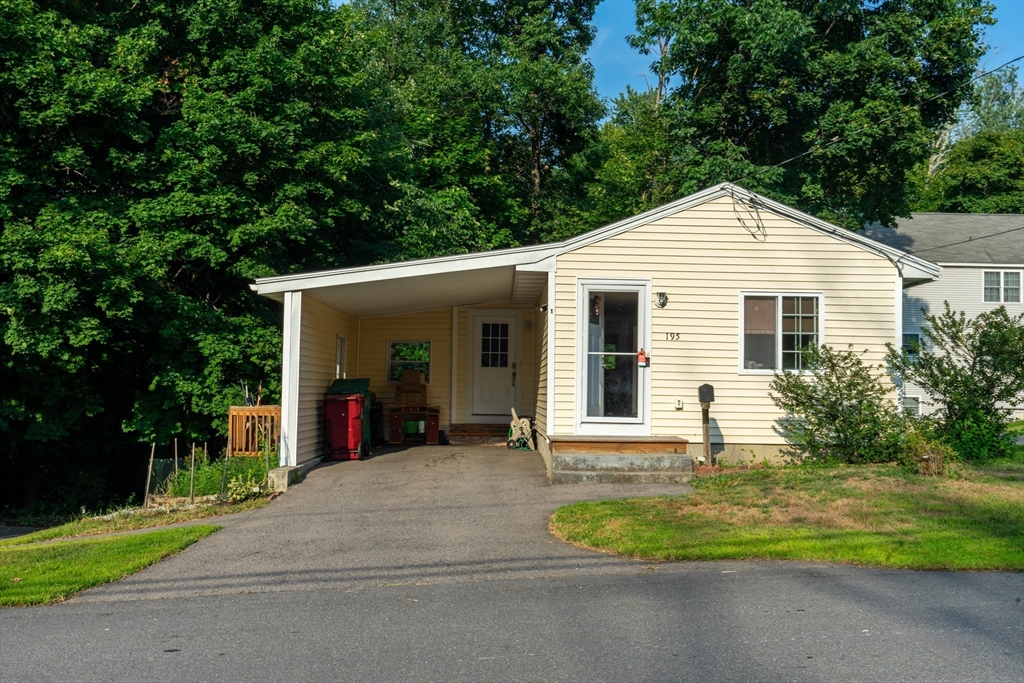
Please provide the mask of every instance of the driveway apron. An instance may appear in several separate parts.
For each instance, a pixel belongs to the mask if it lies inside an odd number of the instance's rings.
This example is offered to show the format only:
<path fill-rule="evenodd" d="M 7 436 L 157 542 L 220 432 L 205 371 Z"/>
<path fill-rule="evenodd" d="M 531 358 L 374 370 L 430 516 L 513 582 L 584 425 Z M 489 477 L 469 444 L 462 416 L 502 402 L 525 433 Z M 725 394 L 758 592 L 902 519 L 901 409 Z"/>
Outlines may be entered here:
<path fill-rule="evenodd" d="M 122 581 L 85 592 L 76 601 L 89 602 L 314 589 L 355 589 L 373 586 L 403 584 L 416 585 L 509 578 L 548 577 L 584 573 L 635 572 L 643 563 L 580 549 L 553 539 L 547 528 L 551 513 L 559 506 L 573 501 L 689 493 L 688 485 L 549 485 L 539 454 L 485 446 L 429 446 L 386 452 L 364 461 L 329 463 L 310 471 L 305 480 L 265 508 L 232 520 L 224 529 L 179 554 Z"/>

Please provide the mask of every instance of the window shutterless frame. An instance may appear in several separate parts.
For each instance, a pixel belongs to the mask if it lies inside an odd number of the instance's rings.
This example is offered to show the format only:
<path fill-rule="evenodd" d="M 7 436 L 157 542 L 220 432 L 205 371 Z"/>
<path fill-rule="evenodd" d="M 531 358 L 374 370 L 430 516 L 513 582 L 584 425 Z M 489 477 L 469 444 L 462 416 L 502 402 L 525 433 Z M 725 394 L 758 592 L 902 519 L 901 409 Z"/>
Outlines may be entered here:
<path fill-rule="evenodd" d="M 982 278 L 982 302 L 989 304 L 1021 303 L 1024 298 L 1024 271 L 1016 270 L 1007 270 L 995 268 L 983 271 Z"/>
<path fill-rule="evenodd" d="M 650 314 L 652 302 L 651 280 L 581 278 L 577 280 L 576 407 L 576 432 L 582 435 L 645 436 L 650 434 L 650 419 L 651 367 L 639 367 L 637 353 L 641 349 L 651 354 Z M 602 299 L 599 305 L 606 305 L 605 299 L 617 300 L 622 305 L 628 303 L 628 315 L 632 315 L 632 297 L 635 297 L 635 338 L 631 333 L 629 339 L 613 337 L 603 312 L 591 312 L 595 297 Z M 652 365 L 657 363 L 657 357 L 652 355 Z M 627 320 L 620 315 L 619 324 Z M 631 397 L 626 391 L 636 392 Z"/>
<path fill-rule="evenodd" d="M 817 299 L 816 314 L 816 342 L 819 346 L 825 343 L 825 325 L 826 317 L 824 293 L 820 291 L 749 290 L 740 290 L 738 298 L 739 324 L 738 329 L 738 353 L 737 364 L 738 374 L 773 376 L 776 370 L 783 370 L 783 351 L 782 347 L 783 321 L 783 312 L 782 299 L 796 297 Z M 746 319 L 745 301 L 747 297 L 775 298 L 775 368 L 748 368 L 744 365 L 746 354 L 745 343 Z M 788 370 L 798 372 L 805 372 L 801 370 Z"/>
<path fill-rule="evenodd" d="M 419 369 L 424 371 L 426 385 L 430 384 L 432 357 L 431 340 L 401 339 L 388 339 L 386 347 L 386 360 L 385 367 L 387 384 L 398 384 L 399 378 L 392 378 L 394 364 L 406 366 L 410 369 Z M 401 344 L 414 345 L 426 345 L 427 359 L 413 358 L 392 358 L 395 346 Z"/>

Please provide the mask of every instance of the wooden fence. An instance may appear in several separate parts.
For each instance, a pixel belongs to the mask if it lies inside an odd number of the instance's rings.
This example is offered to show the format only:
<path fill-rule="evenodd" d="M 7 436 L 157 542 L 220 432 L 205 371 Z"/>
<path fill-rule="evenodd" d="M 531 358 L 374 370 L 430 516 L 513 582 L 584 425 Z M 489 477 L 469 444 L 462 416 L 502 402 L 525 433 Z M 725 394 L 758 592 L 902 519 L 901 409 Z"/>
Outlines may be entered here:
<path fill-rule="evenodd" d="M 277 453 L 280 434 L 281 406 L 272 405 L 262 406 L 229 406 L 229 416 L 227 456 L 256 456 L 263 455 L 268 446 L 271 453 Z"/>

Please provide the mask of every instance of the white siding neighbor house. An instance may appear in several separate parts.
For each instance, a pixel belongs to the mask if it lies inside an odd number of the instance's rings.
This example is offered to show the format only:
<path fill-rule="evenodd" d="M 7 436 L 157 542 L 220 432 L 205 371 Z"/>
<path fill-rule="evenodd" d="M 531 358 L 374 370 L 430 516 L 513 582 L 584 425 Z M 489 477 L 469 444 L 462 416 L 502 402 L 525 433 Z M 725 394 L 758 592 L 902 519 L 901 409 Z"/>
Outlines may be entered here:
<path fill-rule="evenodd" d="M 730 184 L 721 184 L 661 207 L 562 242 L 489 252 L 258 279 L 252 289 L 284 304 L 281 465 L 303 465 L 322 457 L 320 402 L 331 380 L 340 376 L 369 378 L 370 388 L 385 405 L 395 401 L 396 356 L 407 342 L 428 350 L 429 360 L 417 360 L 427 379 L 427 403 L 439 408 L 441 429 L 457 431 L 475 425 L 509 424 L 510 409 L 535 418 L 538 446 L 553 482 L 605 480 L 603 467 L 633 467 L 634 480 L 665 481 L 656 470 L 676 468 L 702 449 L 702 418 L 697 387 L 712 384 L 716 396 L 710 412 L 711 441 L 720 457 L 735 460 L 775 456 L 784 444 L 775 429 L 780 413 L 767 394 L 775 369 L 801 369 L 800 349 L 813 342 L 867 350 L 870 363 L 882 363 L 888 342 L 901 342 L 904 288 L 937 279 L 941 267 Z"/>
<path fill-rule="evenodd" d="M 1024 214 L 982 214 L 914 213 L 911 218 L 899 220 L 895 229 L 872 225 L 864 230 L 866 236 L 912 255 L 937 263 L 943 270 L 940 278 L 903 291 L 903 344 L 913 341 L 924 343 L 922 332 L 925 314 L 940 315 L 947 301 L 953 310 L 964 311 L 969 318 L 1004 305 L 1010 315 L 1020 315 L 1024 310 Z M 927 414 L 935 408 L 924 391 L 909 383 L 904 389 L 904 405 L 910 410 Z M 1024 418 L 1024 406 L 1015 406 L 1019 418 Z"/>

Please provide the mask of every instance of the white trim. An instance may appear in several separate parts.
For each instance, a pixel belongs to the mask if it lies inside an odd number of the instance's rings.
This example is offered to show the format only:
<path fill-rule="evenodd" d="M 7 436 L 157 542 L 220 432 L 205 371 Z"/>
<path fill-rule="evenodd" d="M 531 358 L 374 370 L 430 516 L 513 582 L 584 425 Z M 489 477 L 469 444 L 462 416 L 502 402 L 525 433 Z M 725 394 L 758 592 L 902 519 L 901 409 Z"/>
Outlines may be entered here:
<path fill-rule="evenodd" d="M 281 431 L 279 453 L 279 466 L 296 465 L 297 453 L 298 412 L 302 305 L 302 293 L 298 291 L 285 292 L 284 307 L 283 344 L 282 354 Z"/>
<path fill-rule="evenodd" d="M 556 350 L 555 346 L 556 310 L 555 302 L 556 290 L 556 271 L 552 270 L 548 272 L 547 289 L 548 293 L 547 302 L 547 319 L 546 323 L 547 341 L 547 380 L 546 393 L 547 397 L 546 416 L 547 422 L 545 433 L 549 439 L 552 434 L 556 423 L 554 418 L 555 410 L 555 364 Z"/>
<path fill-rule="evenodd" d="M 895 348 L 901 348 L 902 344 L 903 326 L 903 278 L 901 273 L 897 267 L 895 278 L 895 289 L 894 312 L 895 323 L 894 324 L 895 341 L 894 342 Z"/>
<path fill-rule="evenodd" d="M 510 357 L 510 362 L 515 362 L 516 384 L 515 382 L 514 400 L 517 413 L 522 412 L 522 396 L 523 376 L 522 357 L 523 336 L 522 331 L 523 325 L 522 308 L 503 308 L 499 309 L 468 309 L 467 314 L 467 359 L 466 412 L 465 423 L 492 423 L 496 414 L 477 414 L 473 412 L 474 388 L 474 371 L 477 358 L 475 345 L 476 318 L 493 316 L 510 320 L 510 335 L 514 333 L 516 341 L 516 351 L 514 359 Z"/>
<path fill-rule="evenodd" d="M 356 377 L 359 378 L 360 376 L 361 350 L 361 325 L 362 319 L 357 319 L 357 333 L 356 364 Z"/>
<path fill-rule="evenodd" d="M 576 374 L 574 431 L 576 435 L 633 436 L 649 436 L 651 432 L 651 367 L 644 367 L 638 375 L 637 418 L 591 417 L 586 416 L 586 389 L 589 305 L 587 293 L 593 290 L 633 292 L 638 293 L 638 345 L 650 354 L 652 342 L 651 333 L 651 321 L 652 279 L 596 278 L 577 278 L 575 288 L 577 304 L 576 337 Z"/>
<path fill-rule="evenodd" d="M 459 310 L 458 306 L 452 306 L 451 341 L 451 392 L 449 430 L 450 432 L 450 425 L 456 423 L 457 401 L 458 367 L 458 332 Z"/>
<path fill-rule="evenodd" d="M 778 371 L 782 372 L 782 312 L 781 297 L 814 297 L 818 299 L 818 319 L 817 342 L 819 346 L 825 344 L 825 296 L 823 291 L 789 290 L 740 290 L 738 297 L 739 314 L 737 371 L 739 375 L 762 376 L 772 376 Z M 777 298 L 776 311 L 776 362 L 779 367 L 774 369 L 748 369 L 743 367 L 745 352 L 745 311 L 744 298 L 748 296 L 761 296 L 766 297 L 773 296 Z M 902 304 L 901 298 L 899 307 L 900 311 Z"/>
<path fill-rule="evenodd" d="M 888 259 L 904 270 L 905 277 L 912 279 L 933 279 L 941 274 L 941 266 L 873 240 L 729 183 L 722 183 L 648 211 L 562 242 L 488 252 L 465 254 L 414 261 L 382 264 L 370 266 L 259 278 L 250 287 L 260 295 L 271 296 L 283 292 L 469 270 L 510 266 L 525 269 L 532 263 L 539 271 L 554 267 L 544 261 L 611 237 L 648 223 L 726 196 L 755 207 L 763 209 Z"/>
<path fill-rule="evenodd" d="M 391 351 L 391 344 L 395 343 L 428 344 L 430 349 L 429 354 L 429 358 L 427 362 L 428 370 L 425 374 L 425 385 L 429 386 L 431 383 L 430 378 L 433 371 L 433 340 L 429 339 L 390 338 L 386 340 L 385 361 L 385 384 L 390 385 L 397 385 L 399 381 L 390 379 Z M 395 361 L 398 362 L 412 362 L 416 363 L 421 361 Z"/>

